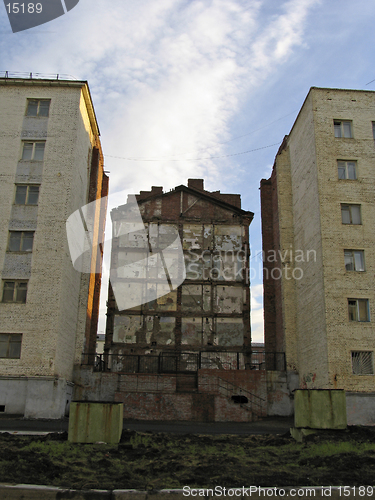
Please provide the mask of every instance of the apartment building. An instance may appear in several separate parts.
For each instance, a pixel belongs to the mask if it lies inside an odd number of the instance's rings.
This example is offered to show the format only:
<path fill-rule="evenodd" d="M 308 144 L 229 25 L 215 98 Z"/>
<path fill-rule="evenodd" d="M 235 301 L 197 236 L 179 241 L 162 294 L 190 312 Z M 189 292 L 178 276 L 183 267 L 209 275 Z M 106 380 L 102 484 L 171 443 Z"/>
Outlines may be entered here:
<path fill-rule="evenodd" d="M 159 373 L 165 371 L 195 371 L 201 368 L 236 369 L 250 362 L 251 347 L 249 278 L 248 273 L 249 243 L 249 227 L 254 214 L 241 209 L 240 195 L 205 191 L 202 179 L 188 179 L 188 186 L 181 185 L 166 193 L 162 187 L 153 187 L 151 191 L 142 191 L 126 204 L 111 211 L 114 233 L 111 262 L 111 283 L 109 293 L 105 352 L 109 353 L 108 363 L 112 371 L 140 371 Z M 131 214 L 140 209 L 139 226 Z"/>
<path fill-rule="evenodd" d="M 290 133 L 285 138 L 276 156 L 271 177 L 261 181 L 262 232 L 263 236 L 265 344 L 266 351 L 285 351 L 287 370 L 291 373 L 299 373 L 299 388 L 345 389 L 347 394 L 368 395 L 374 390 L 375 310 L 375 294 L 374 285 L 375 261 L 375 92 L 367 91 L 318 88 L 311 88 Z"/>
<path fill-rule="evenodd" d="M 14 78 L 7 74 L 0 81 L 0 166 L 1 172 L 0 195 L 0 256 L 1 278 L 0 327 L 0 411 L 9 414 L 20 414 L 30 418 L 60 418 L 67 412 L 73 389 L 73 367 L 80 364 L 82 352 L 95 347 L 99 303 L 101 254 L 93 253 L 91 263 L 93 272 L 84 274 L 74 269 L 70 256 L 66 233 L 66 221 L 70 215 L 84 205 L 107 195 L 108 179 L 103 170 L 103 160 L 99 136 L 99 130 L 87 82 L 55 79 Z M 99 222 L 96 236 L 99 240 L 104 231 L 105 205 L 97 204 L 101 213 L 94 214 Z"/>

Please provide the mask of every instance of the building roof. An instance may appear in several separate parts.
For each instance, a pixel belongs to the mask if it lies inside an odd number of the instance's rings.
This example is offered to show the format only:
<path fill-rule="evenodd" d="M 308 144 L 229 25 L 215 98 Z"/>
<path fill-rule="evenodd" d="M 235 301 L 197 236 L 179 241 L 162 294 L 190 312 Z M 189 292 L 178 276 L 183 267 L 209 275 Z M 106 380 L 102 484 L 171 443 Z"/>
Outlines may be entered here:
<path fill-rule="evenodd" d="M 163 192 L 163 187 L 157 186 L 152 186 L 151 191 L 141 191 L 139 195 L 135 195 L 138 203 L 141 204 L 160 197 L 168 197 L 173 195 L 177 192 L 184 192 L 189 193 L 204 199 L 210 202 L 237 213 L 242 216 L 249 218 L 251 223 L 254 216 L 253 212 L 241 209 L 241 200 L 239 194 L 228 194 L 220 193 L 220 191 L 210 192 L 203 189 L 203 179 L 188 179 L 188 186 L 180 185 L 168 192 Z M 121 212 L 122 208 L 126 207 L 126 203 L 111 211 L 111 215 L 112 219 L 117 212 Z"/>

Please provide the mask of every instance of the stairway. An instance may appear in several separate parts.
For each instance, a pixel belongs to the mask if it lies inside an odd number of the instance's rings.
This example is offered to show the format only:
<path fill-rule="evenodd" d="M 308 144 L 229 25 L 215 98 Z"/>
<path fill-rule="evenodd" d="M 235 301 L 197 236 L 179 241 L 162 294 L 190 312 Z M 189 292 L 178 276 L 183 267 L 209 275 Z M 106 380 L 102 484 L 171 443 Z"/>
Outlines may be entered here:
<path fill-rule="evenodd" d="M 218 377 L 218 385 L 219 393 L 224 396 L 228 398 L 231 402 L 248 411 L 252 413 L 252 420 L 255 421 L 262 417 L 264 413 L 263 408 L 264 408 L 265 400 L 262 398 L 232 383 L 225 379 Z"/>

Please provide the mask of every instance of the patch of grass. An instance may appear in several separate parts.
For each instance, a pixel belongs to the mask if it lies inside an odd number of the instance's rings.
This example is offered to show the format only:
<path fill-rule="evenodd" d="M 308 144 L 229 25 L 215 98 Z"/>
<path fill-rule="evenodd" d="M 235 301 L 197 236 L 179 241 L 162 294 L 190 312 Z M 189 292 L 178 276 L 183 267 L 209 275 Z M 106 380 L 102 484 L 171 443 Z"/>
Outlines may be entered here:
<path fill-rule="evenodd" d="M 346 453 L 352 453 L 353 455 L 367 451 L 375 451 L 375 443 L 361 443 L 360 451 L 358 448 L 358 443 L 350 441 L 342 442 L 327 442 L 315 444 L 315 443 L 310 446 L 303 449 L 301 453 L 301 458 L 316 457 L 316 456 L 323 457 Z"/>
<path fill-rule="evenodd" d="M 54 435 L 35 437 L 0 435 L 0 482 L 42 484 L 82 489 L 99 488 L 103 489 L 132 488 L 143 490 L 170 488 L 181 488 L 186 485 L 193 487 L 213 487 L 217 485 L 229 487 L 240 487 L 248 485 L 269 486 L 290 486 L 351 485 L 372 484 L 375 470 L 375 429 L 356 428 L 345 432 L 312 435 L 301 445 L 288 436 L 240 436 L 174 435 L 151 433 L 139 433 L 124 431 L 121 442 L 118 446 L 102 444 L 74 444 L 67 441 L 66 436 Z"/>
<path fill-rule="evenodd" d="M 135 448 L 142 446 L 146 447 L 150 445 L 151 443 L 151 435 L 148 435 L 136 433 L 135 435 L 131 437 L 130 442 L 133 446 Z"/>

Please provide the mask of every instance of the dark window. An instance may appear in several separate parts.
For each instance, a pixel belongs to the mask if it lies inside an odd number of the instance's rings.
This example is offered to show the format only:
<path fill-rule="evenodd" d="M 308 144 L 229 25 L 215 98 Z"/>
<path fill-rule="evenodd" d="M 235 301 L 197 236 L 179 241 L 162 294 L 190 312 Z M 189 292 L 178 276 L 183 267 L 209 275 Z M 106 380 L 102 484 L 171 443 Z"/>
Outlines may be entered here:
<path fill-rule="evenodd" d="M 3 291 L 2 302 L 13 303 L 26 303 L 27 289 L 28 282 L 20 281 L 7 281 L 3 280 Z"/>
<path fill-rule="evenodd" d="M 48 117 L 49 115 L 50 100 L 46 100 L 42 99 L 40 100 L 30 99 L 29 98 L 27 107 L 26 116 L 41 117 Z"/>
<path fill-rule="evenodd" d="M 361 210 L 360 205 L 347 205 L 341 204 L 342 223 L 345 224 L 357 225 L 361 224 Z"/>
<path fill-rule="evenodd" d="M 335 120 L 334 123 L 334 134 L 336 138 L 351 138 L 353 137 L 352 130 L 352 123 L 351 121 L 347 121 Z"/>
<path fill-rule="evenodd" d="M 16 187 L 15 204 L 24 205 L 38 205 L 39 190 L 39 186 L 33 185 L 17 185 Z"/>
<path fill-rule="evenodd" d="M 21 350 L 22 334 L 0 334 L 0 358 L 11 358 L 15 359 L 20 358 Z"/>
<path fill-rule="evenodd" d="M 23 142 L 22 160 L 44 161 L 43 160 L 44 158 L 45 142 L 25 142 L 27 141 Z"/>
<path fill-rule="evenodd" d="M 344 250 L 345 267 L 346 271 L 365 271 L 364 258 L 364 251 L 362 250 Z"/>
<path fill-rule="evenodd" d="M 242 395 L 232 395 L 231 398 L 234 403 L 239 404 L 247 404 L 248 402 L 248 398 L 246 396 Z"/>
<path fill-rule="evenodd" d="M 355 180 L 357 179 L 356 168 L 356 162 L 354 161 L 341 161 L 341 160 L 337 162 L 338 166 L 338 177 L 341 181 L 341 179 Z"/>
<path fill-rule="evenodd" d="M 348 299 L 348 303 L 349 321 L 364 322 L 370 322 L 369 311 L 369 303 L 368 299 Z"/>
<path fill-rule="evenodd" d="M 352 370 L 353 374 L 360 375 L 370 375 L 374 374 L 373 367 L 373 351 L 352 351 L 351 355 L 352 361 Z"/>
<path fill-rule="evenodd" d="M 34 233 L 33 231 L 9 231 L 9 240 L 8 251 L 13 252 L 31 252 L 33 247 L 33 243 Z"/>

